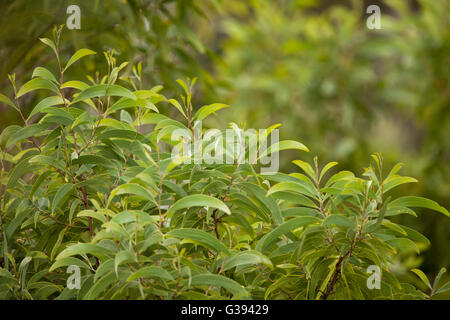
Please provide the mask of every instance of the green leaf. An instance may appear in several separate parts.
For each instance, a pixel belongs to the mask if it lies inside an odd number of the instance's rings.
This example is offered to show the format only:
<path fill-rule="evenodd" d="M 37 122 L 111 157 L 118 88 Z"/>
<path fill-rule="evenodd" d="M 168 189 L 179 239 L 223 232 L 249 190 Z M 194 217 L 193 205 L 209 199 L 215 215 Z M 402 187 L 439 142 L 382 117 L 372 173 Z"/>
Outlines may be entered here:
<path fill-rule="evenodd" d="M 106 114 L 110 114 L 123 109 L 139 106 L 142 107 L 146 105 L 147 103 L 146 101 L 141 99 L 137 99 L 137 100 L 124 97 L 122 97 L 109 108 L 106 112 Z"/>
<path fill-rule="evenodd" d="M 415 268 L 415 269 L 410 270 L 417 275 L 423 282 L 423 283 L 427 285 L 428 288 L 432 289 L 431 285 L 426 275 L 420 270 Z"/>
<path fill-rule="evenodd" d="M 403 230 L 407 233 L 407 237 L 413 241 L 417 243 L 420 243 L 425 245 L 425 247 L 427 247 L 431 244 L 430 241 L 430 240 L 420 233 L 416 231 L 415 230 L 405 226 L 401 226 Z"/>
<path fill-rule="evenodd" d="M 186 95 L 189 95 L 189 90 L 186 84 L 183 80 L 177 79 L 176 81 L 183 89 Z"/>
<path fill-rule="evenodd" d="M 395 175 L 388 180 L 386 180 L 383 184 L 383 193 L 385 193 L 391 189 L 399 185 L 407 183 L 414 183 L 419 181 L 415 179 L 410 177 L 403 177 Z"/>
<path fill-rule="evenodd" d="M 61 105 L 64 104 L 64 100 L 59 96 L 51 96 L 45 98 L 38 103 L 33 109 L 29 115 L 27 119 L 28 120 L 33 116 L 38 113 L 42 110 L 49 107 L 57 105 Z"/>
<path fill-rule="evenodd" d="M 232 293 L 235 298 L 248 298 L 249 294 L 245 288 L 241 285 L 235 281 L 226 277 L 220 275 L 212 274 L 200 274 L 192 277 L 191 282 L 191 286 L 209 286 L 222 287 L 226 289 Z"/>
<path fill-rule="evenodd" d="M 41 167 L 38 165 L 30 165 L 29 160 L 29 158 L 26 158 L 22 160 L 17 164 L 16 164 L 10 174 L 6 188 L 7 189 L 9 189 L 15 187 L 17 182 L 23 175 L 29 172 L 33 172 Z"/>
<path fill-rule="evenodd" d="M 385 178 L 384 182 L 385 182 L 391 178 L 393 176 L 403 167 L 403 163 L 397 163 L 391 170 L 387 177 Z"/>
<path fill-rule="evenodd" d="M 311 224 L 313 224 L 321 221 L 319 218 L 306 216 L 295 218 L 285 222 L 280 225 L 279 226 L 263 236 L 258 242 L 255 249 L 261 252 L 264 251 L 265 247 L 273 241 L 294 229 Z"/>
<path fill-rule="evenodd" d="M 301 160 L 294 160 L 293 163 L 301 168 L 314 182 L 316 178 L 313 168 L 310 165 L 310 164 Z"/>
<path fill-rule="evenodd" d="M 404 196 L 406 197 L 401 197 L 396 199 L 390 203 L 389 208 L 398 207 L 421 207 L 431 209 L 442 213 L 445 215 L 450 217 L 450 213 L 443 207 L 434 201 L 422 197 L 410 196 Z"/>
<path fill-rule="evenodd" d="M 53 41 L 47 38 L 39 38 L 39 40 L 48 46 L 53 50 L 56 55 L 57 55 L 57 50 L 55 45 Z"/>
<path fill-rule="evenodd" d="M 436 291 L 438 289 L 440 282 L 441 279 L 444 274 L 446 273 L 447 269 L 443 267 L 444 268 L 441 268 L 439 272 L 434 281 L 433 286 L 433 291 Z"/>
<path fill-rule="evenodd" d="M 137 100 L 136 96 L 129 90 L 121 86 L 112 84 L 99 84 L 101 85 L 96 85 L 85 90 L 80 93 L 72 102 L 72 104 L 81 101 L 93 98 L 95 97 L 114 96 L 126 97 L 135 100 Z"/>
<path fill-rule="evenodd" d="M 32 91 L 34 91 L 40 89 L 46 89 L 58 94 L 60 93 L 58 87 L 52 82 L 46 79 L 40 78 L 34 78 L 24 84 L 19 90 L 16 97 L 18 98 Z"/>
<path fill-rule="evenodd" d="M 52 167 L 56 168 L 64 172 L 66 171 L 66 169 L 64 161 L 60 160 L 47 156 L 41 155 L 40 154 L 30 158 L 29 163 L 34 164 L 41 164 L 48 165 Z"/>
<path fill-rule="evenodd" d="M 211 114 L 216 112 L 224 108 L 230 107 L 228 105 L 219 103 L 214 103 L 216 104 L 207 105 L 202 107 L 194 114 L 193 119 L 201 121 Z"/>
<path fill-rule="evenodd" d="M 54 245 L 52 250 L 51 251 L 50 256 L 50 260 L 53 260 L 60 247 L 65 235 L 68 228 L 66 227 L 67 228 L 63 228 L 58 235 L 58 237 Z"/>
<path fill-rule="evenodd" d="M 49 272 L 51 272 L 58 268 L 67 266 L 74 265 L 81 267 L 81 268 L 90 269 L 89 265 L 86 264 L 86 263 L 79 259 L 74 257 L 67 257 L 65 258 L 57 259 L 54 264 L 50 267 Z"/>
<path fill-rule="evenodd" d="M 51 81 L 55 83 L 59 83 L 58 82 L 53 74 L 47 69 L 43 67 L 38 67 L 34 69 L 32 76 L 32 78 L 38 77 Z"/>
<path fill-rule="evenodd" d="M 180 229 L 175 229 L 170 232 L 166 235 L 182 239 L 188 239 L 200 244 L 213 250 L 220 252 L 224 252 L 230 254 L 226 246 L 212 235 L 202 230 L 189 228 L 182 228 Z"/>
<path fill-rule="evenodd" d="M 102 223 L 106 223 L 107 221 L 104 215 L 100 212 L 95 211 L 91 210 L 83 210 L 77 213 L 77 217 L 89 217 L 97 220 L 101 222 Z"/>
<path fill-rule="evenodd" d="M 399 250 L 396 251 L 404 253 L 402 252 L 415 251 L 419 255 L 420 251 L 416 244 L 411 240 L 406 238 L 397 238 L 395 239 L 387 240 L 386 242 L 390 245 L 398 249 Z"/>
<path fill-rule="evenodd" d="M 150 201 L 154 201 L 154 198 L 152 194 L 146 189 L 140 185 L 133 183 L 127 183 L 129 184 L 124 184 L 119 186 L 112 191 L 110 196 L 108 199 L 108 206 L 113 198 L 117 195 L 126 194 L 133 194 L 138 196 L 146 200 Z"/>
<path fill-rule="evenodd" d="M 90 55 L 96 54 L 97 53 L 93 51 L 88 49 L 82 48 L 84 49 L 79 49 L 69 60 L 67 63 L 66 67 L 63 70 L 63 72 L 71 65 L 80 59 L 85 56 Z"/>
<path fill-rule="evenodd" d="M 25 281 L 26 279 L 26 273 L 28 266 L 28 265 L 32 259 L 32 257 L 30 256 L 26 256 L 21 262 L 18 269 L 18 273 L 20 274 L 20 282 L 22 286 L 26 287 Z"/>
<path fill-rule="evenodd" d="M 20 212 L 18 212 L 18 213 L 10 223 L 9 221 L 9 223 L 5 231 L 7 232 L 5 234 L 8 239 L 9 239 L 19 227 L 22 223 L 22 222 L 30 213 L 30 211 L 28 210 L 24 210 Z"/>
<path fill-rule="evenodd" d="M 399 225 L 392 222 L 388 220 L 384 219 L 380 224 L 387 228 L 395 231 L 399 233 L 404 236 L 406 236 L 408 235 L 406 231 Z"/>
<path fill-rule="evenodd" d="M 72 184 L 69 183 L 62 185 L 57 192 L 53 200 L 52 207 L 52 213 L 54 212 L 56 208 L 60 207 L 71 195 L 75 188 L 76 187 Z"/>
<path fill-rule="evenodd" d="M 82 81 L 72 80 L 73 81 L 68 81 L 61 85 L 60 87 L 61 89 L 68 88 L 72 88 L 77 89 L 81 91 L 83 91 L 89 88 L 90 88 L 90 86 Z"/>
<path fill-rule="evenodd" d="M 11 100 L 6 96 L 2 94 L 0 94 L 0 102 L 4 103 L 10 106 L 16 110 L 16 111 L 20 111 L 19 110 Z"/>
<path fill-rule="evenodd" d="M 325 187 L 329 187 L 333 185 L 335 183 L 339 181 L 345 180 L 349 180 L 354 178 L 355 177 L 353 173 L 349 171 L 340 171 L 332 176 L 327 182 L 325 186 Z"/>
<path fill-rule="evenodd" d="M 99 165 L 105 167 L 113 167 L 113 166 L 112 162 L 108 159 L 102 156 L 96 155 L 83 155 L 72 161 L 72 164 L 76 165 L 77 164 L 86 164 Z"/>
<path fill-rule="evenodd" d="M 73 245 L 72 245 L 65 249 L 56 257 L 56 261 L 72 256 L 77 255 L 91 254 L 91 255 L 95 256 L 101 260 L 106 260 L 110 256 L 112 252 L 108 249 L 96 244 L 84 243 L 78 243 Z"/>
<path fill-rule="evenodd" d="M 181 156 L 176 157 L 172 157 L 172 161 L 168 164 L 164 171 L 166 174 L 173 170 L 173 169 L 191 159 L 191 156 Z"/>
<path fill-rule="evenodd" d="M 438 289 L 435 293 L 436 294 L 444 293 L 445 292 L 450 290 L 450 281 L 447 282 Z"/>
<path fill-rule="evenodd" d="M 129 282 L 137 278 L 150 278 L 154 277 L 162 279 L 167 281 L 171 281 L 174 280 L 172 276 L 164 269 L 158 266 L 148 266 L 140 269 L 128 277 L 127 282 Z"/>
<path fill-rule="evenodd" d="M 260 158 L 264 157 L 276 152 L 289 149 L 294 149 L 309 152 L 309 150 L 306 146 L 299 142 L 291 140 L 282 140 L 284 141 L 277 142 L 273 144 L 264 151 L 259 157 Z"/>
<path fill-rule="evenodd" d="M 334 214 L 327 216 L 322 223 L 323 226 L 327 226 L 336 225 L 343 228 L 348 228 L 353 226 L 353 225 L 352 221 L 348 218 L 342 215 L 338 214 Z"/>
<path fill-rule="evenodd" d="M 167 100 L 167 101 L 180 111 L 185 118 L 187 118 L 187 117 L 185 113 L 185 112 L 180 104 L 177 100 L 173 99 L 171 99 Z"/>
<path fill-rule="evenodd" d="M 136 262 L 136 258 L 134 252 L 133 252 L 130 250 L 122 250 L 116 254 L 114 261 L 114 266 L 116 275 L 118 275 L 118 267 L 122 264 L 126 262 Z"/>
<path fill-rule="evenodd" d="M 231 213 L 228 207 L 220 200 L 210 196 L 199 194 L 193 194 L 195 195 L 190 195 L 179 200 L 169 208 L 168 213 L 172 213 L 178 210 L 184 209 L 192 207 L 210 207 L 218 209 L 230 215 Z"/>
<path fill-rule="evenodd" d="M 256 184 L 243 182 L 239 184 L 244 187 L 246 191 L 251 192 L 255 196 L 257 200 L 262 206 L 262 207 L 268 216 L 272 216 L 273 220 L 274 220 L 275 224 L 280 224 L 284 222 L 284 219 L 282 215 L 278 205 L 272 196 L 267 196 L 267 191 Z"/>
<path fill-rule="evenodd" d="M 116 282 L 117 282 L 117 278 L 115 273 L 113 272 L 115 271 L 110 271 L 100 279 L 94 283 L 94 284 L 89 290 L 83 298 L 83 299 L 88 300 L 93 300 L 97 298 L 101 292 L 103 292 L 107 287 Z"/>
<path fill-rule="evenodd" d="M 26 139 L 36 135 L 44 130 L 48 128 L 49 124 L 34 124 L 23 128 L 15 133 L 11 136 L 6 144 L 6 148 L 18 142 Z"/>
<path fill-rule="evenodd" d="M 319 181 L 321 180 L 328 170 L 337 165 L 339 163 L 337 162 L 331 162 L 324 166 L 324 167 L 321 172 L 319 177 Z"/>
<path fill-rule="evenodd" d="M 301 183 L 293 182 L 283 182 L 276 184 L 273 186 L 268 190 L 267 195 L 269 195 L 277 192 L 286 191 L 296 192 L 311 197 L 315 197 L 315 195 L 310 193 L 310 189 L 305 186 Z M 311 200 L 309 206 L 313 207 L 317 207 L 315 203 Z"/>
<path fill-rule="evenodd" d="M 245 251 L 234 254 L 226 260 L 222 271 L 228 270 L 237 266 L 248 265 L 263 264 L 267 266 L 271 269 L 273 269 L 273 265 L 270 259 L 264 255 L 257 251 L 253 250 L 248 250 L 250 251 Z"/>

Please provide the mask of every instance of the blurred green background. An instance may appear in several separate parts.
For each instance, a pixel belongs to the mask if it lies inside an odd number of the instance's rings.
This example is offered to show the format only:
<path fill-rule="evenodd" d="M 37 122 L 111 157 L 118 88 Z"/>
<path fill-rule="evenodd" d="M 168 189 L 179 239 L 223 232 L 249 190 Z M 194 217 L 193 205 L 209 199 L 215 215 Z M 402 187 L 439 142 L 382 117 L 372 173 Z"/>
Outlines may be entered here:
<path fill-rule="evenodd" d="M 130 61 L 129 73 L 133 64 L 143 62 L 144 86 L 164 85 L 166 96 L 180 95 L 175 79 L 198 77 L 194 102 L 199 106 L 215 102 L 227 103 L 233 106 L 207 124 L 224 128 L 230 120 L 254 128 L 264 128 L 276 123 L 282 123 L 280 138 L 300 140 L 311 149 L 310 155 L 285 152 L 281 155 L 282 169 L 290 172 L 296 170 L 290 160 L 318 155 L 321 163 L 337 159 L 341 169 L 348 169 L 360 174 L 368 164 L 370 154 L 378 150 L 384 154 L 387 169 L 397 162 L 405 163 L 403 174 L 418 178 L 420 183 L 399 189 L 398 193 L 429 197 L 450 209 L 450 102 L 449 98 L 450 52 L 450 2 L 446 0 L 333 1 L 317 0 L 180 0 L 176 1 L 162 0 L 69 0 L 0 0 L 0 92 L 12 98 L 12 90 L 7 75 L 14 72 L 19 86 L 29 79 L 34 68 L 42 64 L 56 72 L 57 67 L 51 51 L 39 42 L 38 37 L 51 37 L 53 25 L 66 23 L 68 6 L 75 4 L 81 8 L 81 29 L 63 31 L 62 55 L 67 59 L 78 49 L 85 47 L 99 52 L 95 58 L 85 59 L 71 70 L 66 79 L 79 79 L 86 70 L 95 78 L 96 72 L 105 73 L 106 65 L 102 52 L 114 48 L 118 62 Z M 440 267 L 450 267 L 450 219 L 432 212 L 418 210 L 419 217 L 399 217 L 397 222 L 411 225 L 429 238 L 432 244 L 421 257 L 399 257 L 399 273 L 416 266 L 421 268 L 433 279 Z M 368 30 L 366 9 L 371 3 L 381 7 L 381 30 Z M 21 122 L 20 116 L 0 103 L 0 132 L 9 125 Z M 26 114 L 32 109 L 40 97 L 39 93 L 27 96 L 20 102 Z"/>

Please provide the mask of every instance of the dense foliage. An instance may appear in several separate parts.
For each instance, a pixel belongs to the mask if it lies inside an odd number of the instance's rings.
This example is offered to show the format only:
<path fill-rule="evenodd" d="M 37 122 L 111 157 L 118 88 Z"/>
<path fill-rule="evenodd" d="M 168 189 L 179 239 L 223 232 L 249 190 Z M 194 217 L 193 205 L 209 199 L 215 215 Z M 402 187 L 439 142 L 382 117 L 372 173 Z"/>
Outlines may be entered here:
<path fill-rule="evenodd" d="M 186 77 L 199 77 L 194 98 L 200 106 L 217 100 L 234 107 L 222 112 L 220 120 L 231 121 L 245 121 L 250 127 L 265 127 L 272 123 L 283 123 L 285 138 L 297 136 L 314 151 L 304 157 L 312 162 L 314 153 L 325 162 L 336 161 L 349 170 L 357 173 L 367 161 L 367 155 L 382 149 L 386 168 L 398 162 L 406 163 L 404 173 L 419 179 L 422 183 L 400 187 L 394 191 L 398 196 L 406 192 L 434 199 L 446 208 L 450 207 L 450 146 L 447 138 L 450 134 L 449 90 L 450 4 L 447 0 L 377 0 L 370 3 L 381 6 L 381 30 L 369 30 L 366 26 L 368 1 L 354 0 L 264 0 L 252 1 L 230 0 L 140 0 L 82 1 L 54 0 L 36 1 L 0 1 L 0 10 L 5 18 L 0 21 L 0 86 L 3 93 L 12 96 L 7 75 L 14 72 L 21 79 L 29 78 L 36 67 L 45 63 L 50 70 L 58 69 L 57 62 L 37 39 L 48 35 L 53 25 L 66 23 L 68 5 L 78 4 L 81 10 L 81 29 L 65 31 L 65 44 L 60 49 L 61 58 L 67 61 L 76 49 L 86 47 L 98 52 L 113 48 L 121 61 L 142 62 L 142 79 L 144 88 L 164 84 L 163 94 L 169 97 L 179 93 L 175 80 Z M 433 242 L 421 258 L 402 257 L 400 262 L 405 271 L 420 266 L 428 276 L 434 277 L 442 266 L 450 266 L 450 224 L 443 216 L 422 214 L 417 220 L 402 216 L 394 218 L 395 222 L 414 226 Z M 84 79 L 84 70 L 95 78 L 95 71 L 107 72 L 100 55 L 82 61 L 82 68 L 69 68 L 65 74 L 71 78 Z M 0 103 L 0 131 L 11 124 L 21 124 L 20 115 Z M 45 96 L 38 91 L 26 95 L 21 103 L 27 114 Z M 287 151 L 281 162 L 283 170 L 292 172 L 296 153 Z M 225 122 L 212 117 L 206 120 L 209 125 L 219 126 Z M 176 112 L 161 105 L 161 111 L 171 117 L 176 116 Z M 125 70 L 131 73 L 131 63 Z"/>
<path fill-rule="evenodd" d="M 25 125 L 9 125 L 1 134 L 0 219 L 1 243 L 0 296 L 4 299 L 236 299 L 425 299 L 449 290 L 450 282 L 440 281 L 445 271 L 444 267 L 432 285 L 422 271 L 414 269 L 423 291 L 397 277 L 394 263 L 399 253 L 418 253 L 429 245 L 429 240 L 412 228 L 392 222 L 391 218 L 402 214 L 417 216 L 411 208 L 422 207 L 450 217 L 449 212 L 432 200 L 413 196 L 391 197 L 390 190 L 402 184 L 418 182 L 412 178 L 398 175 L 401 163 L 387 170 L 379 153 L 372 156 L 372 163 L 360 178 L 348 170 L 338 171 L 336 161 L 320 166 L 316 157 L 312 163 L 295 160 L 298 172 L 288 174 L 279 172 L 259 172 L 259 165 L 240 161 L 251 149 L 253 140 L 243 135 L 244 130 L 232 122 L 231 127 L 239 139 L 231 153 L 232 162 L 227 164 L 198 162 L 188 163 L 196 154 L 173 158 L 173 149 L 186 141 L 175 139 L 174 132 L 181 128 L 194 137 L 195 120 L 203 120 L 227 105 L 212 104 L 197 108 L 193 107 L 192 91 L 195 81 L 177 81 L 184 93 L 180 101 L 166 98 L 161 92 L 162 86 L 142 89 L 141 64 L 132 67 L 132 73 L 123 73 L 126 63 L 117 64 L 112 52 L 105 52 L 108 73 L 85 81 L 65 78 L 66 70 L 83 57 L 95 54 L 90 49 L 80 49 L 65 63 L 60 56 L 60 29 L 55 29 L 55 40 L 41 39 L 54 53 L 59 67 L 57 76 L 43 66 L 35 68 L 32 79 L 19 87 L 14 76 L 9 76 L 14 90 L 13 100 L 0 94 L 0 100 L 18 112 Z M 285 139 L 261 151 L 267 155 L 287 149 L 309 151 L 302 143 Z M 36 90 L 46 93 L 27 115 L 20 103 L 24 96 Z M 67 288 L 69 266 L 81 267 L 81 289 Z M 374 265 L 382 270 L 380 289 L 369 288 L 367 268 Z M 163 106 L 173 106 L 184 120 L 178 121 L 159 112 Z M 255 133 L 258 146 L 278 127 L 273 126 L 263 133 Z"/>

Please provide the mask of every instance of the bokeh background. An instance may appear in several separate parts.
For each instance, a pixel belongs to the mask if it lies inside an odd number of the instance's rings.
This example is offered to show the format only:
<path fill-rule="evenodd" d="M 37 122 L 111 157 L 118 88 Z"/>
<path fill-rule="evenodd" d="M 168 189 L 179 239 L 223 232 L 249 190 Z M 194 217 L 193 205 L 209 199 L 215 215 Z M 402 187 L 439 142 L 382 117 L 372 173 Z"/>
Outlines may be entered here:
<path fill-rule="evenodd" d="M 64 30 L 62 38 L 62 55 L 67 59 L 78 49 L 85 47 L 100 53 L 93 57 L 84 59 L 68 72 L 67 79 L 79 79 L 86 71 L 94 77 L 107 71 L 102 51 L 115 49 L 117 62 L 131 61 L 127 72 L 132 73 L 132 65 L 142 61 L 144 86 L 164 85 L 165 96 L 176 96 L 181 93 L 174 80 L 198 77 L 194 103 L 199 106 L 216 102 L 228 103 L 233 106 L 209 122 L 209 126 L 226 127 L 228 122 L 233 121 L 251 128 L 264 128 L 276 123 L 282 123 L 280 138 L 300 140 L 311 149 L 310 155 L 282 152 L 282 169 L 291 172 L 296 169 L 290 162 L 299 157 L 303 159 L 317 155 L 321 163 L 333 160 L 339 161 L 339 169 L 348 169 L 360 174 L 369 163 L 370 154 L 376 151 L 383 152 L 386 169 L 398 162 L 406 163 L 402 173 L 419 179 L 419 183 L 399 188 L 398 193 L 429 197 L 450 210 L 450 0 L 329 1 L 321 0 L 110 0 L 0 0 L 0 92 L 13 97 L 7 74 L 15 73 L 19 87 L 29 79 L 35 66 L 44 65 L 51 70 L 58 70 L 51 51 L 39 41 L 39 37 L 51 37 L 53 26 L 67 23 L 67 6 L 75 4 L 81 8 L 81 30 Z M 450 218 L 425 210 L 417 210 L 418 217 L 398 217 L 396 222 L 410 225 L 427 236 L 432 244 L 420 257 L 399 255 L 398 273 L 417 266 L 433 279 L 441 267 L 450 267 Z M 381 30 L 368 30 L 366 9 L 371 3 L 381 7 Z M 0 103 L 0 132 L 9 125 L 21 123 L 19 115 Z M 26 115 L 35 105 L 40 95 L 27 95 L 21 103 Z"/>

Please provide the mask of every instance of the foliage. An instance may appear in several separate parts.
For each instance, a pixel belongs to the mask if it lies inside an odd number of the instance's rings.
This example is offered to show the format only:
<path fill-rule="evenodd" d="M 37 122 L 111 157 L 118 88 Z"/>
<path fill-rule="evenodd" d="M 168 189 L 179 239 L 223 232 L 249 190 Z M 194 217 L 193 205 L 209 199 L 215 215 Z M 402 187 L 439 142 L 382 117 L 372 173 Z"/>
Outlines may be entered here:
<path fill-rule="evenodd" d="M 98 52 L 111 50 L 123 60 L 132 62 L 136 66 L 140 61 L 144 67 L 141 74 L 143 84 L 154 84 L 165 83 L 168 91 L 176 90 L 174 84 L 176 79 L 197 76 L 204 91 L 213 90 L 215 83 L 208 71 L 200 63 L 212 54 L 208 48 L 204 46 L 190 26 L 192 20 L 206 20 L 205 9 L 214 11 L 218 4 L 215 0 L 204 1 L 192 0 L 175 1 L 171 0 L 122 0 L 78 2 L 56 0 L 36 1 L 19 0 L 0 2 L 0 10 L 7 18 L 0 20 L 0 38 L 2 59 L 0 65 L 0 84 L 6 88 L 8 74 L 14 72 L 22 78 L 28 77 L 36 67 L 48 61 L 50 70 L 58 70 L 57 62 L 51 57 L 52 52 L 44 50 L 37 38 L 43 38 L 56 24 L 64 24 L 69 16 L 65 11 L 69 5 L 77 4 L 81 11 L 81 30 L 65 30 L 65 44 L 60 50 L 61 57 L 68 60 L 76 48 L 87 47 Z M 83 61 L 85 69 L 95 78 L 95 71 L 107 72 L 105 70 L 98 70 L 96 65 L 102 65 L 102 54 L 92 59 Z M 0 118 L 0 123 L 5 125 L 16 120 L 14 113 L 5 113 L 5 117 Z M 84 78 L 84 73 L 77 73 L 77 68 L 71 68 L 65 73 L 76 78 Z M 37 103 L 39 98 L 29 94 L 28 99 L 30 104 Z M 134 79 L 138 76 L 132 72 L 130 64 L 130 74 Z M 139 87 L 139 80 L 135 83 Z"/>
<path fill-rule="evenodd" d="M 398 160 L 408 164 L 405 173 L 416 177 L 423 182 L 412 187 L 417 194 L 433 198 L 446 207 L 450 207 L 450 146 L 449 79 L 450 17 L 449 2 L 444 0 L 426 1 L 407 1 L 403 0 L 377 1 L 381 8 L 381 30 L 369 30 L 366 26 L 368 3 L 363 1 L 324 1 L 268 0 L 241 2 L 231 0 L 216 17 L 211 33 L 225 34 L 208 46 L 219 47 L 222 60 L 214 65 L 217 78 L 228 82 L 230 88 L 221 94 L 220 100 L 232 105 L 235 111 L 229 113 L 232 119 L 237 112 L 253 126 L 265 126 L 267 121 L 282 122 L 287 134 L 299 136 L 324 161 L 337 160 L 348 169 L 357 172 L 369 153 L 383 149 L 386 165 L 393 166 Z M 433 246 L 426 254 L 425 268 L 427 274 L 436 274 L 440 265 L 450 266 L 450 252 L 447 248 L 450 240 L 450 224 L 441 217 L 425 217 L 415 222 L 399 217 L 397 222 L 412 224 L 432 240 Z M 421 261 L 410 261 L 407 265 L 422 265 Z M 292 168 L 286 160 L 285 170 Z"/>
<path fill-rule="evenodd" d="M 429 243 L 427 238 L 410 228 L 391 221 L 392 217 L 403 214 L 416 216 L 411 207 L 422 207 L 449 216 L 449 212 L 432 200 L 411 196 L 392 198 L 389 194 L 391 189 L 405 183 L 417 182 L 412 178 L 398 175 L 400 164 L 386 172 L 380 153 L 372 156 L 373 163 L 360 178 L 349 171 L 334 171 L 336 161 L 320 167 L 316 157 L 312 164 L 300 160 L 293 161 L 300 171 L 289 174 L 277 172 L 257 173 L 258 166 L 237 161 L 240 154 L 233 153 L 234 164 L 186 163 L 187 158 L 174 159 L 170 153 L 179 142 L 171 134 L 179 127 L 194 133 L 193 119 L 203 119 L 225 106 L 214 104 L 194 110 L 192 96 L 194 81 L 178 82 L 185 92 L 180 102 L 161 95 L 161 85 L 147 90 L 133 86 L 135 80 L 124 72 L 125 63 L 118 65 L 113 55 L 105 53 L 109 71 L 105 75 L 89 82 L 65 79 L 65 71 L 76 66 L 75 60 L 93 52 L 86 49 L 79 50 L 65 64 L 59 55 L 61 29 L 55 29 L 55 40 L 40 39 L 56 53 L 59 70 L 57 76 L 44 67 L 35 68 L 32 79 L 19 88 L 14 76 L 10 76 L 14 91 L 14 99 L 1 95 L 1 101 L 18 111 L 24 122 L 23 126 L 13 125 L 4 129 L 0 136 L 2 170 L 1 175 L 0 217 L 1 243 L 0 295 L 4 299 L 274 299 L 425 299 L 450 289 L 449 284 L 441 281 L 443 270 L 432 286 L 420 270 L 412 270 L 428 288 L 424 292 L 398 279 L 392 262 L 397 254 L 405 252 L 420 253 Z M 46 95 L 27 116 L 19 103 L 23 96 L 35 90 L 45 90 Z M 367 286 L 367 267 L 375 264 L 383 270 L 380 290 L 370 290 Z M 73 264 L 82 269 L 81 289 L 66 288 L 67 268 Z M 184 118 L 183 123 L 158 112 L 163 105 L 174 107 Z M 301 143 L 282 142 L 266 153 L 291 148 L 308 151 Z M 243 130 L 232 123 L 232 127 L 238 134 Z"/>

